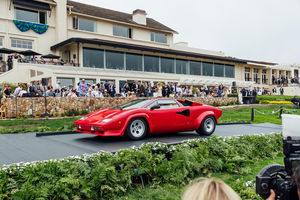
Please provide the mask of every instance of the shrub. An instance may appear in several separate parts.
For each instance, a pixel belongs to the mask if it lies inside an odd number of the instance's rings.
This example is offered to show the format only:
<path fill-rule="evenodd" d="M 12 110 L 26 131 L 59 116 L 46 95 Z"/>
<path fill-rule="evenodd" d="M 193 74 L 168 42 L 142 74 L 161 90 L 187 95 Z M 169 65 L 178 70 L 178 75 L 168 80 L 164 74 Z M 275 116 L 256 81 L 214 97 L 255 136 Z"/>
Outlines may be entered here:
<path fill-rule="evenodd" d="M 140 183 L 135 181 L 134 177 L 140 175 L 147 178 L 147 183 L 154 187 L 163 184 L 172 184 L 185 185 L 196 177 L 208 175 L 213 172 L 223 172 L 239 174 L 247 174 L 243 168 L 248 164 L 253 163 L 263 158 L 272 158 L 282 153 L 282 136 L 279 134 L 271 134 L 269 135 L 256 135 L 236 137 L 218 138 L 214 136 L 208 139 L 200 139 L 184 141 L 182 144 L 170 146 L 160 143 L 152 143 L 144 144 L 137 148 L 133 147 L 129 149 L 121 150 L 115 154 L 104 152 L 100 152 L 96 154 L 71 157 L 63 159 L 38 162 L 13 164 L 13 165 L 0 167 L 0 199 L 116 199 Z M 251 199 L 259 197 L 254 192 L 254 187 L 246 187 L 244 184 L 238 183 L 233 188 L 245 199 Z"/>
<path fill-rule="evenodd" d="M 236 97 L 237 98 L 238 97 L 238 93 L 233 93 L 229 94 L 226 96 L 231 97 Z"/>

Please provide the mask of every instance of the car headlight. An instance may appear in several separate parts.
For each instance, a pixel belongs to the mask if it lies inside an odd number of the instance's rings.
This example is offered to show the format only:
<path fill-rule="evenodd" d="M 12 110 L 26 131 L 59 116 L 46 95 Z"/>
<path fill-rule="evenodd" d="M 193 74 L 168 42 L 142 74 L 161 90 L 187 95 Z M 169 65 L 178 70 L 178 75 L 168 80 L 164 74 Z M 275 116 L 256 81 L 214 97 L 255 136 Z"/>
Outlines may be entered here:
<path fill-rule="evenodd" d="M 101 121 L 102 122 L 106 123 L 112 120 L 111 118 L 108 118 Z"/>
<path fill-rule="evenodd" d="M 78 120 L 84 120 L 88 118 L 89 117 L 82 117 Z"/>

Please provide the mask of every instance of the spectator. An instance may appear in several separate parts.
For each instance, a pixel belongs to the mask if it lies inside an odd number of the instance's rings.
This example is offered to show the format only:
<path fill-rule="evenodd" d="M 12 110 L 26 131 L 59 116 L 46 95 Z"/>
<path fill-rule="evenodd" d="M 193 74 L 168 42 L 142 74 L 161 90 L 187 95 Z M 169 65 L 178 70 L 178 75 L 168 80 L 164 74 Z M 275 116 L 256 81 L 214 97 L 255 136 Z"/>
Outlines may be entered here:
<path fill-rule="evenodd" d="M 59 91 L 58 87 L 56 90 L 55 88 L 54 95 L 56 97 L 61 97 L 62 96 L 61 91 L 60 89 Z"/>
<path fill-rule="evenodd" d="M 96 92 L 94 96 L 97 98 L 102 98 L 103 96 L 103 94 L 101 90 L 99 90 L 99 87 L 96 91 Z"/>
<path fill-rule="evenodd" d="M 116 91 L 115 86 L 113 81 L 112 81 L 109 86 L 109 93 L 111 97 L 115 97 Z"/>
<path fill-rule="evenodd" d="M 23 87 L 20 92 L 18 94 L 19 97 L 27 97 L 27 92 Z"/>
<path fill-rule="evenodd" d="M 294 96 L 291 100 L 291 102 L 297 106 L 300 106 L 300 99 L 296 96 Z"/>
<path fill-rule="evenodd" d="M 7 85 L 6 89 L 3 91 L 4 93 L 5 98 L 9 98 L 13 96 L 12 93 L 11 86 L 9 85 Z"/>
<path fill-rule="evenodd" d="M 60 92 L 62 88 L 61 86 L 61 82 L 59 80 L 56 85 L 55 89 L 58 89 Z"/>
<path fill-rule="evenodd" d="M 84 88 L 83 86 L 80 91 L 79 89 L 79 97 L 85 97 L 87 93 L 86 90 L 85 86 Z"/>
<path fill-rule="evenodd" d="M 19 83 L 17 88 L 15 89 L 14 94 L 15 97 L 18 97 L 20 92 L 22 89 L 22 85 Z"/>
<path fill-rule="evenodd" d="M 284 95 L 284 88 L 282 87 L 280 87 L 279 92 L 280 90 L 280 95 Z"/>
<path fill-rule="evenodd" d="M 46 97 L 55 97 L 55 92 L 53 91 L 53 87 L 51 86 L 46 92 Z"/>
<path fill-rule="evenodd" d="M 85 83 L 85 79 L 82 79 L 82 80 L 81 84 L 80 82 L 78 88 L 79 92 L 82 91 L 82 87 L 83 89 L 84 87 L 86 92 L 88 88 L 87 86 L 87 83 Z"/>
<path fill-rule="evenodd" d="M 34 83 L 33 88 L 34 92 L 33 96 L 37 97 L 41 97 L 42 95 L 42 90 L 43 90 L 41 86 L 41 85 L 38 84 L 38 81 L 34 81 Z"/>
<path fill-rule="evenodd" d="M 75 89 L 71 90 L 68 94 L 68 97 L 77 97 L 76 93 L 77 93 Z"/>
<path fill-rule="evenodd" d="M 12 56 L 8 56 L 7 62 L 8 68 L 8 70 L 11 70 L 12 68 L 13 63 L 12 58 Z"/>
<path fill-rule="evenodd" d="M 241 199 L 234 190 L 222 181 L 211 178 L 210 179 L 206 178 L 202 178 L 190 186 L 185 192 L 182 198 L 182 200 L 241 200 Z"/>
<path fill-rule="evenodd" d="M 61 97 L 67 97 L 68 95 L 68 91 L 64 88 L 62 88 L 61 91 Z"/>

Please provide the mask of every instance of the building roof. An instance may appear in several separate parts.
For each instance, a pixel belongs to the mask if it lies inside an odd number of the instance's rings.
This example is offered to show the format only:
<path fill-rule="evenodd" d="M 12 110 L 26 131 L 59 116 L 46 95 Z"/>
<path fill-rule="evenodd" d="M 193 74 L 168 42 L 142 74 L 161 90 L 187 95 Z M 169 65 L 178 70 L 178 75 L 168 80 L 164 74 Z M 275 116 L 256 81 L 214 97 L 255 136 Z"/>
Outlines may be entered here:
<path fill-rule="evenodd" d="M 67 5 L 72 6 L 72 11 L 78 13 L 106 19 L 122 22 L 145 27 L 159 30 L 177 33 L 176 31 L 162 24 L 151 18 L 147 18 L 146 20 L 147 24 L 145 25 L 139 24 L 133 21 L 132 18 L 132 14 L 125 13 L 108 9 L 90 5 L 77 2 L 68 0 Z"/>
<path fill-rule="evenodd" d="M 118 42 L 106 40 L 97 39 L 85 38 L 71 38 L 64 41 L 53 46 L 51 46 L 51 50 L 54 50 L 60 47 L 67 45 L 71 43 L 79 43 L 94 44 L 113 47 L 123 48 L 137 50 L 152 52 L 159 53 L 167 54 L 171 55 L 184 56 L 197 58 L 208 59 L 237 63 L 247 64 L 247 61 L 240 59 L 228 57 L 210 55 L 206 54 L 194 53 L 192 52 L 182 51 L 166 48 L 159 48 L 141 45 L 137 45 L 133 44 Z"/>

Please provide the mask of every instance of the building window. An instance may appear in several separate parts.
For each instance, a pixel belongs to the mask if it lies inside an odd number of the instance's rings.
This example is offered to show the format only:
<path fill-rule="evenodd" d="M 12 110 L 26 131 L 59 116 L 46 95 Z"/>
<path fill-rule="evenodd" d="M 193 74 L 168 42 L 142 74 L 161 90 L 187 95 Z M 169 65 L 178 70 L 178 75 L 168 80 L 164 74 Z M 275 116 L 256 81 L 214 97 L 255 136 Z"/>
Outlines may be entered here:
<path fill-rule="evenodd" d="M 224 64 L 214 64 L 214 76 L 219 77 L 224 77 Z"/>
<path fill-rule="evenodd" d="M 20 48 L 28 49 L 32 49 L 32 41 L 21 40 L 13 39 L 11 41 L 11 47 Z"/>
<path fill-rule="evenodd" d="M 202 62 L 204 63 L 202 63 L 203 75 L 206 76 L 213 76 L 213 63 Z"/>
<path fill-rule="evenodd" d="M 149 72 L 159 72 L 159 57 L 154 56 L 150 56 L 146 55 L 144 57 L 144 71 Z"/>
<path fill-rule="evenodd" d="M 142 55 L 126 53 L 126 70 L 141 71 L 143 71 L 143 57 Z"/>
<path fill-rule="evenodd" d="M 153 32 L 151 32 L 151 41 L 155 42 L 164 43 L 166 44 L 167 42 L 167 35 L 165 34 Z"/>
<path fill-rule="evenodd" d="M 0 37 L 0 46 L 3 46 L 3 38 Z"/>
<path fill-rule="evenodd" d="M 176 60 L 176 74 L 186 74 L 189 72 L 187 71 L 188 65 L 188 61 L 186 60 Z"/>
<path fill-rule="evenodd" d="M 83 65 L 84 67 L 99 68 L 104 68 L 104 52 L 105 51 L 96 49 L 88 48 L 83 48 Z"/>
<path fill-rule="evenodd" d="M 96 79 L 85 79 L 85 83 L 88 84 L 92 85 L 96 84 Z M 85 78 L 80 78 L 80 82 L 83 82 L 81 81 Z"/>
<path fill-rule="evenodd" d="M 80 30 L 92 32 L 96 32 L 97 30 L 97 25 L 96 21 L 86 19 L 82 18 L 78 18 L 78 29 Z"/>
<path fill-rule="evenodd" d="M 235 78 L 235 69 L 234 65 L 225 65 L 225 77 L 231 78 Z"/>
<path fill-rule="evenodd" d="M 174 59 L 170 58 L 161 58 L 161 72 L 166 73 L 174 73 L 174 67 L 175 69 L 174 64 L 175 64 Z"/>
<path fill-rule="evenodd" d="M 124 70 L 124 54 L 123 52 L 107 51 L 105 52 L 106 62 L 106 68 L 109 69 L 115 69 Z"/>
<path fill-rule="evenodd" d="M 194 62 L 190 62 L 190 74 L 193 75 L 201 75 L 201 62 L 196 62 L 192 61 Z"/>
<path fill-rule="evenodd" d="M 251 81 L 250 74 L 250 68 L 246 67 L 248 68 L 245 68 L 245 81 Z"/>
<path fill-rule="evenodd" d="M 132 38 L 132 29 L 124 26 L 114 25 L 113 28 L 113 35 L 116 36 L 124 37 L 128 38 Z"/>
<path fill-rule="evenodd" d="M 74 87 L 75 80 L 72 78 L 68 78 L 58 77 L 56 80 L 56 82 L 60 81 L 61 82 L 61 86 L 65 88 L 68 88 L 69 85 L 73 85 Z"/>
<path fill-rule="evenodd" d="M 259 69 L 258 68 L 254 68 L 253 71 L 253 76 L 254 80 L 252 80 L 256 83 L 260 83 L 260 80 L 258 76 Z"/>
<path fill-rule="evenodd" d="M 31 22 L 41 24 L 46 24 L 47 22 L 47 16 L 46 12 L 30 10 L 26 9 L 20 8 L 15 7 L 15 19 L 17 20 Z"/>

